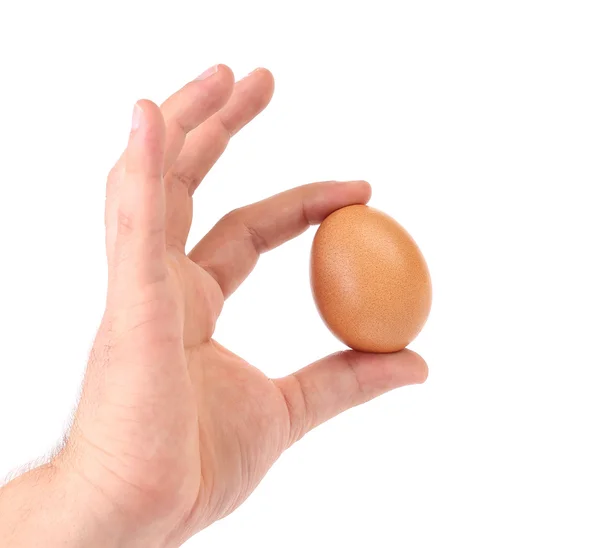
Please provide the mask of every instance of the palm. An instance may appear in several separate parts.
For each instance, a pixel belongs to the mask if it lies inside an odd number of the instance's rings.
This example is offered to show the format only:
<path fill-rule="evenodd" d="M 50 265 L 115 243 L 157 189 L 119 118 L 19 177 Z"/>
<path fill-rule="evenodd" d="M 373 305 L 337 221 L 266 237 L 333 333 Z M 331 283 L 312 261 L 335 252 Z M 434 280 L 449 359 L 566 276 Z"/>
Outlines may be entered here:
<path fill-rule="evenodd" d="M 220 518 L 232 511 L 248 496 L 284 449 L 289 432 L 289 423 L 285 401 L 276 386 L 261 372 L 237 356 L 229 355 L 228 351 L 215 345 L 202 359 L 211 360 L 211 370 L 204 384 L 195 383 L 200 410 L 203 414 L 199 424 L 201 448 L 199 457 L 203 463 L 203 480 L 213 488 L 201 494 L 201 498 L 206 497 L 206 504 L 198 506 L 199 516 L 211 515 L 211 520 Z M 220 394 L 212 406 L 207 406 L 200 403 L 205 397 L 210 401 L 210 394 Z M 211 445 L 213 450 L 205 453 L 202 449 Z"/>
<path fill-rule="evenodd" d="M 223 66 L 206 80 L 192 82 L 166 101 L 160 109 L 150 102 L 139 103 L 144 122 L 132 132 L 126 153 L 109 175 L 106 214 L 109 284 L 107 308 L 91 357 L 76 421 L 64 454 L 76 453 L 79 472 L 124 513 L 138 520 L 138 531 L 160 527 L 169 532 L 169 544 L 175 544 L 236 508 L 251 492 L 280 454 L 309 430 L 348 408 L 398 386 L 424 381 L 428 369 L 420 357 L 408 351 L 387 355 L 371 355 L 348 351 L 329 356 L 289 376 L 273 380 L 211 339 L 226 298 L 240 285 L 253 268 L 260 255 L 294 237 L 342 206 L 368 201 L 371 189 L 365 182 L 317 183 L 300 187 L 234 211 L 224 217 L 187 255 L 185 249 L 192 218 L 192 194 L 232 136 L 262 110 L 271 98 L 273 83 L 269 72 L 258 70 L 234 86 L 230 70 Z"/>
<path fill-rule="evenodd" d="M 220 308 L 210 309 L 206 307 L 207 300 L 218 303 L 225 299 L 220 288 L 209 274 L 183 254 L 179 260 L 185 294 L 184 301 L 188 310 L 185 341 L 188 369 L 196 407 L 191 415 L 198 417 L 198 455 L 192 455 L 192 461 L 182 463 L 187 478 L 190 469 L 201 463 L 196 506 L 194 510 L 198 521 L 204 521 L 209 514 L 211 521 L 222 517 L 233 510 L 248 496 L 290 441 L 290 418 L 285 400 L 277 385 L 256 368 L 212 339 L 212 334 Z"/>

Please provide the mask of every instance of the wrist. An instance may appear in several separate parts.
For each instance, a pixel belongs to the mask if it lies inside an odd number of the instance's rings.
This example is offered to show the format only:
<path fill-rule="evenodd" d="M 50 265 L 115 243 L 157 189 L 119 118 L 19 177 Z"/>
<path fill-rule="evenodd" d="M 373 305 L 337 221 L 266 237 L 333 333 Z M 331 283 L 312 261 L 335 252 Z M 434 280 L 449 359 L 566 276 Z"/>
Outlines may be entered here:
<path fill-rule="evenodd" d="M 0 545 L 13 548 L 39 545 L 42 540 L 45 545 L 54 546 L 63 546 L 67 548 L 85 546 L 117 546 L 105 537 L 111 531 L 102 531 L 93 515 L 93 506 L 81 500 L 82 493 L 78 493 L 70 479 L 52 462 L 26 473 L 13 480 L 0 491 Z"/>
<path fill-rule="evenodd" d="M 115 505 L 68 466 L 58 460 L 25 473 L 0 489 L 0 545 L 7 548 L 17 548 L 43 545 L 70 548 L 113 548 L 134 548 L 138 546 L 164 547 L 159 539 L 138 535 L 125 521 Z"/>

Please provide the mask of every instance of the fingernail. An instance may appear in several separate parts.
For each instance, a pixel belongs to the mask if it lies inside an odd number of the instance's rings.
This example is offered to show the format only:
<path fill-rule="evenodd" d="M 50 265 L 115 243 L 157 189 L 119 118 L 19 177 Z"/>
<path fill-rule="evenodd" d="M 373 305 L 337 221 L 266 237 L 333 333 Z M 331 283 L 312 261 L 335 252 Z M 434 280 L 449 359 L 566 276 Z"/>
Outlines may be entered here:
<path fill-rule="evenodd" d="M 245 80 L 250 77 L 255 73 L 260 70 L 260 67 L 253 70 L 247 74 L 239 80 L 236 82 L 240 82 L 244 80 Z"/>
<path fill-rule="evenodd" d="M 131 130 L 134 131 L 138 129 L 140 125 L 143 113 L 141 107 L 136 103 L 133 110 L 132 121 Z"/>
<path fill-rule="evenodd" d="M 253 75 L 255 73 L 261 70 L 261 67 L 258 67 L 253 70 L 244 77 L 244 79 L 249 77 Z"/>
<path fill-rule="evenodd" d="M 198 81 L 203 80 L 207 78 L 217 72 L 218 72 L 218 65 L 214 65 L 206 70 L 200 75 L 196 78 L 195 77 L 195 81 Z"/>

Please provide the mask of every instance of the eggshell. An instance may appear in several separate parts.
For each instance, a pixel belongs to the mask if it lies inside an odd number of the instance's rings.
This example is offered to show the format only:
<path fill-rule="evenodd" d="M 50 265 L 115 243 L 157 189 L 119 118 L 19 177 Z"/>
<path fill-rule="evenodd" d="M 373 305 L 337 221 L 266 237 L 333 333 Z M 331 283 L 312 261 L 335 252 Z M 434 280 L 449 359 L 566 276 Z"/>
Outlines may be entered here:
<path fill-rule="evenodd" d="M 378 210 L 364 205 L 353 205 L 335 211 L 323 221 L 316 233 L 311 250 L 311 283 L 314 298 L 321 317 L 335 336 L 355 350 L 380 353 L 399 351 L 411 342 L 421 330 L 429 314 L 432 296 L 430 275 L 424 258 L 413 239 L 395 220 Z"/>

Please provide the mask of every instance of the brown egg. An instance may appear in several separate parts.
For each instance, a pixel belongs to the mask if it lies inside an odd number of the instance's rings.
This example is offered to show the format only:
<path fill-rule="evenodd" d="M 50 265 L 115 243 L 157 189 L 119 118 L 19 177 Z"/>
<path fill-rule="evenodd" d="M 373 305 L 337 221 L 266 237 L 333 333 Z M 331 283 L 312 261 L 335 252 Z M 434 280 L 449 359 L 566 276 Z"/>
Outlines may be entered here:
<path fill-rule="evenodd" d="M 338 210 L 327 217 L 316 232 L 311 253 L 311 281 L 314 299 L 322 318 L 334 335 L 354 350 L 373 352 L 398 352 L 411 342 L 421 330 L 429 314 L 431 303 L 431 281 L 425 260 L 413 239 L 395 220 L 380 211 L 364 205 L 353 205 Z"/>

